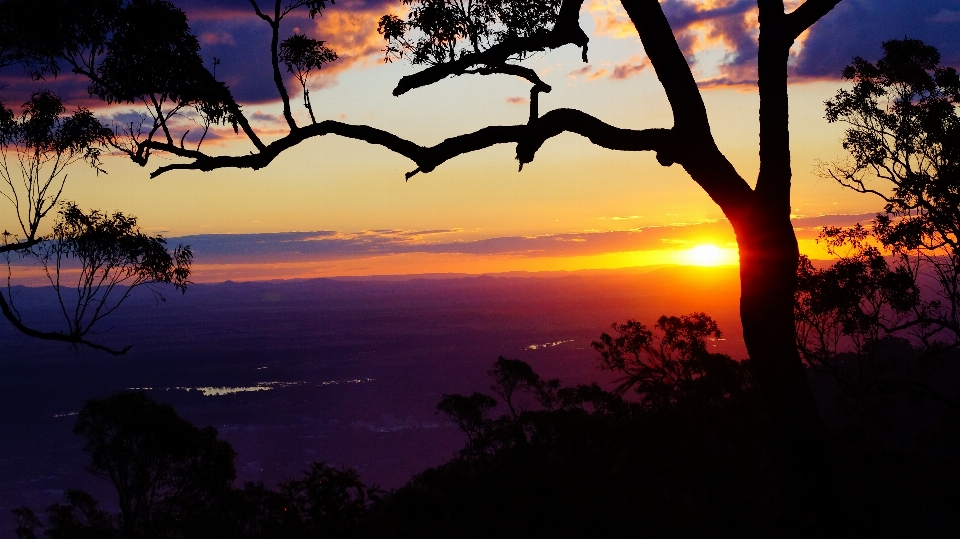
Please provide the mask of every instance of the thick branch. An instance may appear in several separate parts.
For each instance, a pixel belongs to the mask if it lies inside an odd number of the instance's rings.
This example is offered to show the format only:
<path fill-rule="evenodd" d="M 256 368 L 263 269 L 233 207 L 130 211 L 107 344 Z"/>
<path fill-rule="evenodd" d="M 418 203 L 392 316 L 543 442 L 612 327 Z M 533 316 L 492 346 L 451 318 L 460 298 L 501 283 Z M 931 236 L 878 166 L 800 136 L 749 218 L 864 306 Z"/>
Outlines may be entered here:
<path fill-rule="evenodd" d="M 569 44 L 576 45 L 584 50 L 584 60 L 589 39 L 580 27 L 578 17 L 583 0 L 565 0 L 561 6 L 555 25 L 550 31 L 532 36 L 510 39 L 497 44 L 482 52 L 467 54 L 454 61 L 435 65 L 414 74 L 402 77 L 393 92 L 394 96 L 399 96 L 411 90 L 432 84 L 452 75 L 460 75 L 477 66 L 487 66 L 494 69 L 498 69 L 506 65 L 509 58 L 528 53 L 557 48 Z"/>
<path fill-rule="evenodd" d="M 13 252 L 23 250 L 29 248 L 42 242 L 42 239 L 35 238 L 33 239 L 29 239 L 15 243 L 7 244 L 0 245 L 0 253 Z"/>
<path fill-rule="evenodd" d="M 449 159 L 498 144 L 517 143 L 517 158 L 522 165 L 532 161 L 536 153 L 545 141 L 563 132 L 577 133 L 588 138 L 595 144 L 610 149 L 625 151 L 658 151 L 674 156 L 678 154 L 671 131 L 666 129 L 631 130 L 613 127 L 581 111 L 570 109 L 559 109 L 547 113 L 528 124 L 507 126 L 490 126 L 475 132 L 447 139 L 433 147 L 424 147 L 382 130 L 367 126 L 357 126 L 329 120 L 301 128 L 270 144 L 261 153 L 235 156 L 206 156 L 187 163 L 170 164 L 151 173 L 152 178 L 172 170 L 195 170 L 208 171 L 220 168 L 244 168 L 259 169 L 265 167 L 282 152 L 310 138 L 332 134 L 383 146 L 414 161 L 418 168 L 406 175 L 408 179 L 419 172 L 430 172 Z"/>
<path fill-rule="evenodd" d="M 791 43 L 803 32 L 832 10 L 842 0 L 806 0 L 802 5 L 786 16 L 786 37 Z"/>
<path fill-rule="evenodd" d="M 760 122 L 760 167 L 756 190 L 766 206 L 788 216 L 790 212 L 790 190 L 792 175 L 789 142 L 789 112 L 787 82 L 787 65 L 790 43 L 785 36 L 786 17 L 783 0 L 758 0 L 760 31 L 758 49 L 758 83 L 760 102 L 759 118 Z"/>
<path fill-rule="evenodd" d="M 56 332 L 46 332 L 40 331 L 30 328 L 23 324 L 20 318 L 13 312 L 4 295 L 0 292 L 0 310 L 4 316 L 14 327 L 22 333 L 30 337 L 45 340 L 64 342 L 76 345 L 82 345 L 109 353 L 113 355 L 123 355 L 133 346 L 128 346 L 119 350 L 110 348 L 87 340 L 81 335 L 68 334 Z"/>
<path fill-rule="evenodd" d="M 695 79 L 673 33 L 660 4 L 657 0 L 623 0 L 622 4 L 638 31 L 644 49 L 664 89 L 672 108 L 674 119 L 674 129 L 694 139 L 688 142 L 706 143 L 713 144 L 705 106 Z"/>
<path fill-rule="evenodd" d="M 517 76 L 526 80 L 532 84 L 540 92 L 548 93 L 552 90 L 551 86 L 545 83 L 533 69 L 518 65 L 505 63 L 498 65 L 487 65 L 474 69 L 468 69 L 463 71 L 464 74 L 473 73 L 483 75 L 504 74 Z"/>
<path fill-rule="evenodd" d="M 681 164 L 690 175 L 722 209 L 728 217 L 734 218 L 752 198 L 752 190 L 729 161 L 718 149 L 712 136 L 705 106 L 695 79 L 679 46 L 658 0 L 623 0 L 622 4 L 636 27 L 645 51 L 665 91 L 673 113 L 674 126 L 671 131 L 677 142 L 659 150 L 657 157 L 659 162 L 665 166 L 675 163 Z"/>

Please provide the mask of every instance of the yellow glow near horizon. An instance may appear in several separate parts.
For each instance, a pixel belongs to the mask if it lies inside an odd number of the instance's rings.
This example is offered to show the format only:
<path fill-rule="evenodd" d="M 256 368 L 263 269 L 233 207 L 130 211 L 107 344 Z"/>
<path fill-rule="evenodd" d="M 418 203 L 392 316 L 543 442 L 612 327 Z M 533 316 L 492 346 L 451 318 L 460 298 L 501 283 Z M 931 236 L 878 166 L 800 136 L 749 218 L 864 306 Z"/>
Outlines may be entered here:
<path fill-rule="evenodd" d="M 683 252 L 681 258 L 685 264 L 700 266 L 714 266 L 736 264 L 738 260 L 736 249 L 718 247 L 712 244 L 702 244 L 694 247 Z"/>

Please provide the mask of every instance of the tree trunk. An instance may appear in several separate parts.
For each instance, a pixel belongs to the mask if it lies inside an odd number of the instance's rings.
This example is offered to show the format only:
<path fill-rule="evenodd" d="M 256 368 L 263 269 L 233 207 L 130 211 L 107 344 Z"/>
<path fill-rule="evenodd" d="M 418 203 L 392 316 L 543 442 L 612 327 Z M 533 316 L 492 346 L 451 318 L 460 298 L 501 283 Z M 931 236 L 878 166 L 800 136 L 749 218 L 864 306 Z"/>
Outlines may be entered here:
<path fill-rule="evenodd" d="M 737 236 L 740 252 L 741 298 L 740 306 L 744 340 L 753 365 L 756 380 L 772 417 L 778 422 L 785 422 L 796 426 L 798 437 L 812 441 L 820 437 L 822 429 L 818 411 L 796 345 L 796 335 L 794 315 L 794 295 L 799 254 L 796 238 L 788 216 L 778 216 L 768 208 L 754 207 L 752 211 L 732 223 Z"/>
<path fill-rule="evenodd" d="M 828 527 L 832 505 L 830 500 L 829 475 L 825 450 L 823 425 L 797 348 L 794 312 L 794 295 L 799 254 L 796 238 L 789 216 L 770 205 L 754 202 L 749 210 L 732 222 L 740 249 L 741 299 L 740 308 L 743 333 L 755 380 L 770 416 L 777 482 L 783 511 L 781 523 L 787 530 L 817 536 Z"/>

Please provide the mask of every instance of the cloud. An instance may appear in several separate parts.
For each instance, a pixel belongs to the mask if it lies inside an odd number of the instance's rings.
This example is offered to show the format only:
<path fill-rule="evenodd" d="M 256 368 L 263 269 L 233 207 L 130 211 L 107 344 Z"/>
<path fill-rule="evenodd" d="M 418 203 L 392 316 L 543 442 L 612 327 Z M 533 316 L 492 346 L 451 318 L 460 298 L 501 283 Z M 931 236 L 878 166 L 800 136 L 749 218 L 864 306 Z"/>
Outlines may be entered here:
<path fill-rule="evenodd" d="M 569 72 L 568 76 L 575 77 L 589 74 L 593 68 L 589 64 L 583 67 Z"/>
<path fill-rule="evenodd" d="M 956 0 L 930 0 L 919 2 L 912 0 L 845 0 L 811 29 L 791 73 L 796 77 L 808 79 L 839 79 L 842 68 L 849 64 L 855 55 L 874 61 L 882 55 L 881 42 L 907 37 L 921 40 L 938 48 L 943 56 L 943 64 L 957 66 L 960 62 L 960 6 Z"/>
<path fill-rule="evenodd" d="M 374 230 L 352 233 L 330 231 L 227 235 L 198 235 L 170 239 L 171 244 L 190 244 L 200 263 L 231 263 L 312 260 L 338 260 L 411 253 L 442 254 L 492 255 L 531 258 L 595 255 L 609 253 L 681 248 L 707 238 L 723 243 L 732 239 L 732 232 L 725 220 L 695 224 L 646 228 L 621 231 L 589 232 L 532 236 L 511 236 L 472 240 L 457 239 L 462 230 L 452 229 L 417 231 L 393 230 Z"/>
<path fill-rule="evenodd" d="M 212 45 L 217 44 L 232 45 L 236 45 L 236 42 L 234 38 L 230 33 L 225 31 L 215 32 L 211 32 L 204 32 L 199 35 L 199 42 L 203 45 Z"/>
<path fill-rule="evenodd" d="M 509 104 L 516 105 L 524 105 L 529 102 L 528 98 L 522 97 L 508 97 L 504 100 Z"/>
<path fill-rule="evenodd" d="M 839 80 L 842 69 L 857 55 L 873 60 L 881 56 L 881 42 L 906 36 L 923 40 L 939 49 L 946 65 L 960 65 L 960 4 L 955 0 L 845 0 L 800 38 L 792 53 L 790 72 L 792 82 L 819 80 Z M 757 78 L 756 61 L 759 28 L 756 4 L 753 0 L 662 0 L 661 5 L 674 30 L 679 45 L 691 64 L 701 73 L 699 84 L 702 88 L 734 87 L 755 88 Z M 637 38 L 636 30 L 619 3 L 614 0 L 591 0 L 586 6 L 594 21 L 596 35 L 617 38 Z M 714 65 L 701 65 L 703 53 L 720 48 L 721 57 Z M 788 12 L 802 4 L 802 0 L 791 0 L 785 3 Z"/>
<path fill-rule="evenodd" d="M 611 79 L 618 80 L 623 80 L 638 74 L 646 68 L 649 63 L 644 59 L 642 59 L 638 56 L 634 56 L 624 63 L 615 64 L 613 71 L 610 76 Z"/>
<path fill-rule="evenodd" d="M 960 11 L 942 8 L 936 15 L 927 19 L 928 22 L 937 23 L 960 23 Z"/>

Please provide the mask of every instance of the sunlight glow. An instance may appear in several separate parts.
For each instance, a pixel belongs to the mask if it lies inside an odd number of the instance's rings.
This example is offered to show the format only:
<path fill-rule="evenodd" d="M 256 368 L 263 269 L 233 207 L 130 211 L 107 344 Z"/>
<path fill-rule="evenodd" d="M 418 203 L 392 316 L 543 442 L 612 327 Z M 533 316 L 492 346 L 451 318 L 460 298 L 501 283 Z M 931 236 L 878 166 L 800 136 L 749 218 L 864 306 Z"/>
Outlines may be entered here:
<path fill-rule="evenodd" d="M 689 265 L 704 266 L 713 266 L 737 264 L 737 253 L 735 249 L 725 248 L 721 248 L 711 244 L 701 244 L 683 252 L 682 258 L 683 262 Z"/>

